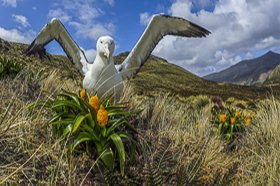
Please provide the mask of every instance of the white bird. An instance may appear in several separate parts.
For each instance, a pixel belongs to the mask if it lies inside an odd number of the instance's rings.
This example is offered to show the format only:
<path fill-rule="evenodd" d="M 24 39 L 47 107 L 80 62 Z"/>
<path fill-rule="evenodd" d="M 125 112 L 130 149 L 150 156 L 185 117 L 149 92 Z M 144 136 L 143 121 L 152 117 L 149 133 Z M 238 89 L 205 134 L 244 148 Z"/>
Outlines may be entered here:
<path fill-rule="evenodd" d="M 96 45 L 97 54 L 93 63 L 88 63 L 83 50 L 77 45 L 63 25 L 58 19 L 54 18 L 42 28 L 32 43 L 22 55 L 24 56 L 28 56 L 37 52 L 54 39 L 60 44 L 70 60 L 81 75 L 84 76 L 83 87 L 89 91 L 96 90 L 99 98 L 110 94 L 114 94 L 114 97 L 118 99 L 121 97 L 123 89 L 123 80 L 130 78 L 137 73 L 144 64 L 159 41 L 166 35 L 172 35 L 186 37 L 207 37 L 205 36 L 211 33 L 207 30 L 197 25 L 182 18 L 169 16 L 163 14 L 159 14 L 153 16 L 146 29 L 137 43 L 121 65 L 114 65 L 113 58 L 112 56 L 115 48 L 114 40 L 109 36 L 104 36 L 99 38 Z"/>

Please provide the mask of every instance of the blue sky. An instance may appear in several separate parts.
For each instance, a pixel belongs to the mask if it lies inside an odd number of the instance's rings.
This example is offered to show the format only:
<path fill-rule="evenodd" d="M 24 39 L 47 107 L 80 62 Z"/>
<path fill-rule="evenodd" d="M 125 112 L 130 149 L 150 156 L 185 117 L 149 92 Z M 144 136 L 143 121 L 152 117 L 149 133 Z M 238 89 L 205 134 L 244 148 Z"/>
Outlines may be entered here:
<path fill-rule="evenodd" d="M 153 54 L 159 56 L 200 76 L 219 71 L 237 63 L 244 59 L 250 59 L 261 55 L 271 50 L 280 54 L 280 0 L 274 0 L 162 0 L 136 0 L 132 1 L 116 0 L 51 0 L 47 1 L 37 0 L 0 0 L 0 37 L 6 40 L 10 41 L 26 43 L 31 43 L 41 29 L 51 18 L 56 17 L 60 19 L 76 42 L 80 46 L 85 50 L 89 61 L 93 61 L 96 54 L 96 40 L 103 35 L 109 35 L 113 37 L 116 44 L 115 55 L 125 51 L 130 51 L 136 43 L 145 29 L 152 15 L 159 13 L 182 17 L 188 20 L 198 24 L 211 31 L 211 35 L 204 39 L 197 38 L 193 39 L 170 36 L 165 37 L 154 50 Z M 65 54 L 60 46 L 54 41 L 45 47 L 49 53 L 58 54 Z"/>

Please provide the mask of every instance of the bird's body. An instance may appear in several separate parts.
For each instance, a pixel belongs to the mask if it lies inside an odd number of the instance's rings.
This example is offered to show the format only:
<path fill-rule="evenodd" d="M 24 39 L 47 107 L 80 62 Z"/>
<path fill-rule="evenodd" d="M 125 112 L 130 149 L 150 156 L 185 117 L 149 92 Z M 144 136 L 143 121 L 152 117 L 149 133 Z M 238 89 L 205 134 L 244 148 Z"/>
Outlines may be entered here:
<path fill-rule="evenodd" d="M 164 15 L 160 14 L 161 15 L 154 15 L 142 36 L 122 64 L 118 65 L 114 65 L 113 58 L 112 56 L 114 51 L 115 45 L 114 40 L 109 36 L 104 36 L 99 38 L 96 45 L 97 53 L 95 60 L 92 64 L 88 62 L 83 51 L 75 42 L 62 24 L 58 19 L 53 19 L 43 27 L 35 39 L 23 54 L 23 56 L 31 55 L 42 48 L 54 39 L 60 44 L 71 61 L 80 74 L 84 77 L 83 84 L 83 88 L 91 91 L 93 90 L 97 91 L 98 97 L 106 96 L 113 94 L 115 98 L 119 99 L 121 97 L 123 88 L 123 80 L 131 77 L 138 72 L 141 67 L 146 61 L 157 44 L 165 35 L 176 35 L 186 37 L 206 37 L 210 32 L 203 28 L 195 24 L 181 18 Z"/>

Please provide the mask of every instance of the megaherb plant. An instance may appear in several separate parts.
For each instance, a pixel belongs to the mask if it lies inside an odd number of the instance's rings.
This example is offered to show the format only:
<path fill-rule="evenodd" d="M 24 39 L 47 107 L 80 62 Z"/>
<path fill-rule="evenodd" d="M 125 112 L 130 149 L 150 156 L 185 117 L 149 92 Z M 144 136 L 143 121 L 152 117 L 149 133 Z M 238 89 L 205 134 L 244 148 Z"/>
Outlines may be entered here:
<path fill-rule="evenodd" d="M 239 111 L 235 111 L 232 109 L 227 108 L 227 110 L 225 111 L 216 111 L 214 107 L 213 107 L 211 112 L 214 118 L 214 123 L 217 127 L 217 129 L 218 133 L 223 135 L 225 136 L 227 141 L 228 141 L 234 137 L 239 133 L 245 131 L 245 125 L 249 126 L 251 123 L 251 119 L 249 114 L 248 116 L 240 114 Z M 218 117 L 219 115 L 219 119 Z"/>
<path fill-rule="evenodd" d="M 58 137 L 70 135 L 73 140 L 70 140 L 69 145 L 68 154 L 72 154 L 76 147 L 83 142 L 93 141 L 97 154 L 108 168 L 112 171 L 114 167 L 114 154 L 112 149 L 110 146 L 110 140 L 114 143 L 118 153 L 120 164 L 121 174 L 124 175 L 125 151 L 123 143 L 121 138 L 127 138 L 133 143 L 132 147 L 130 161 L 131 162 L 134 156 L 136 147 L 135 141 L 132 138 L 128 133 L 119 131 L 117 132 L 114 130 L 119 126 L 124 124 L 136 132 L 131 125 L 127 123 L 126 118 L 142 111 L 131 112 L 129 113 L 122 110 L 127 107 L 122 104 L 111 105 L 110 96 L 105 99 L 99 101 L 98 97 L 94 96 L 89 99 L 88 94 L 83 90 L 78 97 L 77 94 L 63 90 L 63 93 L 57 95 L 51 95 L 54 100 L 48 101 L 40 101 L 38 105 L 50 108 L 55 112 L 52 117 L 46 122 L 44 126 L 52 125 L 53 135 L 57 135 Z"/>
<path fill-rule="evenodd" d="M 15 62 L 17 61 L 13 59 L 15 58 L 7 59 L 6 57 L 2 58 L 0 56 L 0 77 L 13 76 L 13 77 L 18 74 L 18 72 L 24 67 L 20 64 L 22 63 Z"/>

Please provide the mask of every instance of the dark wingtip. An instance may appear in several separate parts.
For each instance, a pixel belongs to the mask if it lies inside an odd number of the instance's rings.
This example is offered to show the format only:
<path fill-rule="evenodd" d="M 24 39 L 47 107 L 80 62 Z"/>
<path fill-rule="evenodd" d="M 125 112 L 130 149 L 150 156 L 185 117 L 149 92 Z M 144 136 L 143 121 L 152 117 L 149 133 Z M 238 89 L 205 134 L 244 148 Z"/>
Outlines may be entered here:
<path fill-rule="evenodd" d="M 26 56 L 30 56 L 30 55 L 35 53 L 36 52 L 36 48 L 38 48 L 36 44 L 35 46 L 35 39 L 24 52 L 25 53 L 21 54 L 21 56 L 26 57 Z"/>
<path fill-rule="evenodd" d="M 211 34 L 211 32 L 204 28 L 192 22 L 188 21 L 191 27 L 189 27 L 194 29 L 191 29 L 192 31 L 191 35 L 188 36 L 195 37 L 207 37 L 207 35 Z M 165 15 L 167 14 L 160 14 L 158 15 L 166 18 L 173 18 L 180 19 L 186 21 L 188 20 L 185 19 L 180 17 Z M 184 35 L 182 31 L 182 36 L 184 36 L 185 32 Z"/>
<path fill-rule="evenodd" d="M 198 38 L 199 37 L 205 37 L 210 34 L 211 34 L 211 32 L 204 28 L 194 23 L 190 22 L 189 22 L 192 28 L 193 27 L 197 29 L 198 30 L 194 30 Z"/>

